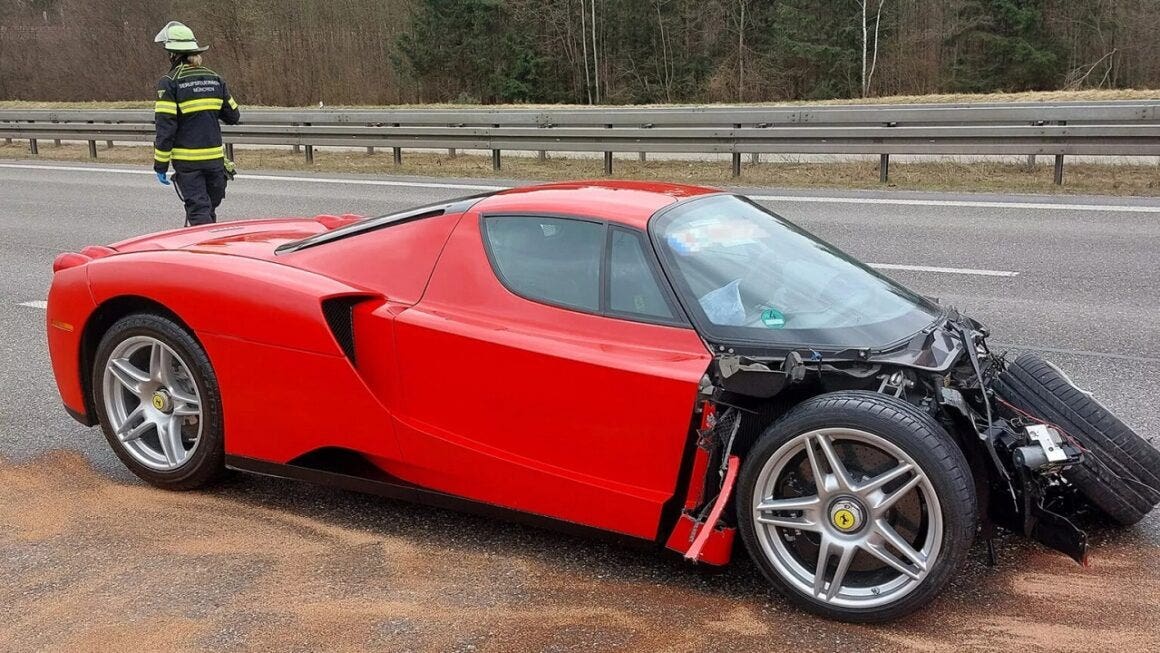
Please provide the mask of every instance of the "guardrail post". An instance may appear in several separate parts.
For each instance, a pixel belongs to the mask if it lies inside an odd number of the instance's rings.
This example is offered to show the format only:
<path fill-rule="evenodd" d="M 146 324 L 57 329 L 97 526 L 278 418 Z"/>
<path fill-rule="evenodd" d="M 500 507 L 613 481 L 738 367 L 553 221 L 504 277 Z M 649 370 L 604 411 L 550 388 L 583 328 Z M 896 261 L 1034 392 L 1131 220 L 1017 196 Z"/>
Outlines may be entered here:
<path fill-rule="evenodd" d="M 33 138 L 29 140 L 29 153 L 32 155 L 38 155 L 38 144 L 37 139 Z"/>
<path fill-rule="evenodd" d="M 731 176 L 734 178 L 740 177 L 741 173 L 741 153 L 734 151 L 731 156 Z M 741 124 L 733 124 L 734 129 L 741 129 Z M 733 143 L 735 148 L 736 145 L 736 135 L 734 135 Z"/>
<path fill-rule="evenodd" d="M 889 178 L 889 154 L 880 154 L 880 161 L 879 165 L 880 171 L 880 183 L 887 183 Z"/>
<path fill-rule="evenodd" d="M 1055 155 L 1054 168 L 1054 185 L 1063 185 L 1064 159 L 1064 155 L 1060 154 Z M 1062 126 L 1068 123 L 1065 121 L 1058 121 L 1057 124 Z"/>
<path fill-rule="evenodd" d="M 301 153 L 301 148 L 299 144 L 296 143 L 292 145 L 292 150 L 295 155 Z M 299 126 L 298 123 L 291 123 L 291 127 L 295 127 Z"/>
<path fill-rule="evenodd" d="M 234 147 L 233 143 L 227 143 L 224 145 L 226 157 L 233 162 L 235 160 L 234 151 Z"/>
<path fill-rule="evenodd" d="M 61 139 L 57 138 L 55 139 L 54 140 L 54 146 L 56 147 L 60 147 L 61 145 Z"/>
<path fill-rule="evenodd" d="M 647 160 L 647 154 L 644 150 L 639 153 L 639 161 L 644 164 Z M 652 128 L 654 124 L 650 123 L 640 124 L 640 128 Z"/>
<path fill-rule="evenodd" d="M 1036 165 L 1036 154 L 1030 154 L 1027 156 L 1027 160 L 1026 167 L 1028 172 L 1033 172 Z"/>
<path fill-rule="evenodd" d="M 544 150 L 539 150 L 538 153 L 538 160 L 542 162 L 546 161 L 547 159 L 547 152 Z"/>
<path fill-rule="evenodd" d="M 366 151 L 367 155 L 374 155 L 375 153 L 375 147 L 373 146 L 367 146 Z"/>
<path fill-rule="evenodd" d="M 304 145 L 305 153 L 305 160 L 307 164 L 314 164 L 314 156 L 313 145 L 309 144 Z M 303 126 L 308 127 L 310 126 L 310 123 L 303 123 Z"/>
<path fill-rule="evenodd" d="M 402 147 L 393 147 L 393 162 L 396 166 L 402 164 Z M 398 127 L 401 125 L 398 123 L 394 123 L 393 126 Z"/>
<path fill-rule="evenodd" d="M 501 151 L 498 149 L 491 149 L 492 157 L 492 163 L 493 171 L 497 171 L 501 170 Z M 493 124 L 492 127 L 496 129 L 500 128 L 498 124 Z"/>
<path fill-rule="evenodd" d="M 456 148 L 448 148 L 448 154 L 449 158 L 456 158 L 457 154 L 457 152 Z"/>
<path fill-rule="evenodd" d="M 96 140 L 87 140 L 88 150 L 88 154 L 89 158 L 94 160 L 97 159 Z M 93 124 L 93 121 L 87 121 L 87 124 Z"/>
<path fill-rule="evenodd" d="M 613 153 L 607 150 L 604 154 L 604 176 L 610 176 L 613 174 Z M 610 129 L 614 126 L 611 124 L 606 124 L 605 127 Z"/>
<path fill-rule="evenodd" d="M 760 154 L 756 152 L 752 152 L 750 158 L 750 164 L 760 164 Z"/>

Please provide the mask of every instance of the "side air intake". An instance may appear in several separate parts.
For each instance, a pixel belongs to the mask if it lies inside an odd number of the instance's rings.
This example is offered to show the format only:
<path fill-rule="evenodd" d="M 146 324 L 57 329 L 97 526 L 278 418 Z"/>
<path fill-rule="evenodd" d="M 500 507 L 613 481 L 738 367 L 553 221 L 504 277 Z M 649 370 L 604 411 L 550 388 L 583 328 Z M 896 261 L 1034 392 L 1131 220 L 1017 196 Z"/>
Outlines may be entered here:
<path fill-rule="evenodd" d="M 353 312 L 355 305 L 367 299 L 367 297 L 349 296 L 326 299 L 322 301 L 322 311 L 329 328 L 346 357 L 350 360 L 352 364 L 357 364 L 354 337 Z"/>

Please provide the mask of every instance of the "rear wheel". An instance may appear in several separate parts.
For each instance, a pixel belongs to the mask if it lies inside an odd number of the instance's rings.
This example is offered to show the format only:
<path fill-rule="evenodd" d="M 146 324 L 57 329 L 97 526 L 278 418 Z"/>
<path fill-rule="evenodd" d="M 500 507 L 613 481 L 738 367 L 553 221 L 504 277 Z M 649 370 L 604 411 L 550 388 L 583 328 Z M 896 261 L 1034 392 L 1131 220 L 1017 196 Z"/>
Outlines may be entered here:
<path fill-rule="evenodd" d="M 1078 488 L 1096 508 L 1119 525 L 1131 525 L 1141 520 L 1160 500 L 1160 453 L 1091 396 L 1076 386 L 1069 377 L 1051 363 L 1033 354 L 1022 354 L 998 378 L 995 388 L 1000 397 L 1021 411 L 1062 429 L 1084 448 L 1083 462 L 1063 472 L 1064 477 Z"/>
<path fill-rule="evenodd" d="M 747 455 L 739 479 L 737 515 L 742 538 L 753 558 L 773 585 L 794 602 L 811 611 L 842 620 L 868 622 L 894 619 L 925 606 L 945 585 L 965 558 L 975 532 L 976 500 L 968 465 L 951 437 L 927 415 L 903 401 L 872 392 L 850 391 L 824 394 L 804 402 L 770 427 Z"/>
<path fill-rule="evenodd" d="M 103 431 L 115 453 L 130 470 L 151 484 L 168 489 L 181 490 L 197 488 L 218 478 L 224 470 L 224 451 L 219 390 L 212 368 L 202 347 L 182 326 L 165 317 L 153 314 L 139 314 L 126 317 L 115 323 L 102 338 L 94 362 L 92 381 L 93 402 Z"/>

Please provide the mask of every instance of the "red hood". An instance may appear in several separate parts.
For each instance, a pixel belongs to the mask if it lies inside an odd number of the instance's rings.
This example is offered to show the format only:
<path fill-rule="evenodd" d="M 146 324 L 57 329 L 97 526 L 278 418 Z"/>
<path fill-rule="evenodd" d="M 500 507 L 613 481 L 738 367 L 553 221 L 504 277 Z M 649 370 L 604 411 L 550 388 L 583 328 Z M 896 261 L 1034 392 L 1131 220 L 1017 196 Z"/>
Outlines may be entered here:
<path fill-rule="evenodd" d="M 227 254 L 252 258 L 268 259 L 273 257 L 275 249 L 280 245 L 309 237 L 357 220 L 358 216 L 326 216 L 311 218 L 287 218 L 240 221 L 207 225 L 160 232 L 115 243 L 109 247 L 121 253 L 165 249 L 176 249 Z"/>

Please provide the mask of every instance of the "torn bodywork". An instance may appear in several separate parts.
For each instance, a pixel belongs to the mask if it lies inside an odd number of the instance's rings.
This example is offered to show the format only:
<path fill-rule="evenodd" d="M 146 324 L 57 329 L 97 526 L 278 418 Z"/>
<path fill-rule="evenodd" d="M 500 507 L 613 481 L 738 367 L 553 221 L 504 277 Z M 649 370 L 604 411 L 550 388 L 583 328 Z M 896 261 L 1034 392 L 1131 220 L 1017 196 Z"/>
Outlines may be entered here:
<path fill-rule="evenodd" d="M 741 425 L 740 412 L 735 408 L 726 407 L 719 413 L 716 405 L 707 400 L 700 403 L 701 421 L 697 433 L 697 444 L 691 476 L 681 515 L 666 544 L 667 548 L 681 553 L 691 561 L 724 566 L 730 559 L 736 528 L 721 518 L 728 503 L 736 478 L 739 459 L 729 453 Z"/>
<path fill-rule="evenodd" d="M 971 464 L 980 508 L 982 534 L 990 546 L 996 525 L 1023 534 L 1082 563 L 1087 559 L 1087 534 L 1073 523 L 1084 508 L 1082 500 L 1062 473 L 1082 460 L 1084 450 L 1059 428 L 1013 409 L 995 392 L 995 379 L 1006 367 L 1005 355 L 992 353 L 986 344 L 987 330 L 979 323 L 949 308 L 938 323 L 891 349 L 854 349 L 825 353 L 808 348 L 776 351 L 752 349 L 725 343 L 709 343 L 716 357 L 702 385 L 703 416 L 692 480 L 682 518 L 669 540 L 669 548 L 686 552 L 712 508 L 715 498 L 731 490 L 724 482 L 726 462 L 731 456 L 742 456 L 766 427 L 796 403 L 819 393 L 850 389 L 871 390 L 897 397 L 927 412 L 953 436 Z M 713 526 L 722 538 L 732 539 L 730 515 Z"/>

